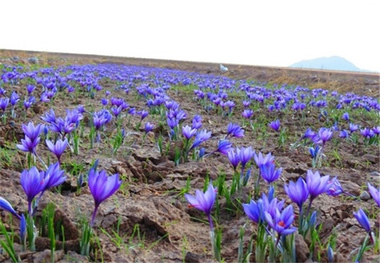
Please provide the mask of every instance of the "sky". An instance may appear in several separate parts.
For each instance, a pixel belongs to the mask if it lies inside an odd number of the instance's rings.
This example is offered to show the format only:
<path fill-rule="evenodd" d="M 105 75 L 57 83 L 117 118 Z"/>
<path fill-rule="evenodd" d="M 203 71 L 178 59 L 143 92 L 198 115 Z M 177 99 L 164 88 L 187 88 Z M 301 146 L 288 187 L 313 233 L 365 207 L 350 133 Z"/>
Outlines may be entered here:
<path fill-rule="evenodd" d="M 83 0 L 45 1 L 16 0 L 2 2 L 0 13 L 0 49 L 11 49 L 134 57 L 221 63 L 285 67 L 302 60 L 321 57 L 340 56 L 362 69 L 380 72 L 380 40 L 379 33 L 380 17 L 380 0 L 366 0 L 360 1 L 342 0 L 272 0 L 228 1 L 200 0 L 186 1 L 182 0 L 94 1 Z"/>

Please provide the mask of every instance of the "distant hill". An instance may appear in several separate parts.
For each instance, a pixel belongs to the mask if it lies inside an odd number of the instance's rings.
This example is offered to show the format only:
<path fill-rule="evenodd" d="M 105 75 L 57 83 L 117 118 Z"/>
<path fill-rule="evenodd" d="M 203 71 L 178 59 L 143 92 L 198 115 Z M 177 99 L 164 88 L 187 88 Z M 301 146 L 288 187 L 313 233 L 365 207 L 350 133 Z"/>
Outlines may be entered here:
<path fill-rule="evenodd" d="M 333 56 L 331 57 L 323 57 L 307 60 L 303 60 L 299 62 L 293 64 L 288 67 L 296 68 L 315 69 L 335 70 L 346 71 L 352 71 L 369 72 L 366 70 L 364 70 L 357 67 L 352 63 L 346 59 L 343 58 L 338 56 Z"/>

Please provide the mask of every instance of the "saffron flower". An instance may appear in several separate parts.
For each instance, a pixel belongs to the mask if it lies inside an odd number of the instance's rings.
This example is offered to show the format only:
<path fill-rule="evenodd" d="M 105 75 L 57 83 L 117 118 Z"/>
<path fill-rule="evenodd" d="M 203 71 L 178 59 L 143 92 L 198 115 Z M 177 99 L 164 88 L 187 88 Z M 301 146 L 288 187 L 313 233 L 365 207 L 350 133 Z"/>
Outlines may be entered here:
<path fill-rule="evenodd" d="M 371 229 L 369 220 L 365 212 L 361 209 L 359 209 L 358 212 L 354 213 L 354 215 L 358 222 L 364 229 L 367 233 L 371 235 Z"/>
<path fill-rule="evenodd" d="M 205 193 L 199 190 L 196 190 L 195 195 L 195 196 L 189 194 L 185 194 L 185 197 L 189 203 L 191 207 L 194 207 L 202 211 L 207 215 L 209 222 L 211 231 L 213 231 L 213 225 L 211 215 L 211 211 L 215 202 L 216 196 L 216 190 L 213 186 L 212 183 L 210 183 Z"/>
<path fill-rule="evenodd" d="M 4 113 L 9 103 L 9 98 L 7 97 L 3 98 L 5 97 L 1 98 L 0 99 L 0 110 L 1 108 Z"/>
<path fill-rule="evenodd" d="M 63 183 L 67 178 L 67 177 L 62 175 L 64 175 L 64 170 L 60 170 L 60 167 L 58 162 L 54 164 L 51 164 L 48 168 L 44 173 L 44 188 L 41 192 L 40 196 L 47 190 L 51 188 L 55 187 Z"/>
<path fill-rule="evenodd" d="M 313 142 L 317 144 L 322 144 L 324 146 L 326 142 L 330 140 L 332 138 L 333 134 L 333 133 L 329 128 L 321 127 L 317 135 L 312 138 Z"/>
<path fill-rule="evenodd" d="M 272 162 L 267 163 L 267 164 L 260 166 L 260 172 L 261 176 L 266 182 L 270 184 L 275 181 L 279 178 L 282 172 L 282 168 L 275 170 L 275 164 Z"/>
<path fill-rule="evenodd" d="M 21 185 L 27 197 L 29 214 L 32 215 L 33 213 L 32 203 L 35 197 L 45 189 L 46 182 L 45 179 L 45 173 L 43 172 L 39 172 L 36 167 L 32 167 L 29 171 L 25 169 L 21 174 L 21 178 L 20 179 Z"/>
<path fill-rule="evenodd" d="M 372 129 L 368 128 L 365 128 L 360 130 L 361 135 L 367 139 L 369 139 L 375 136 L 375 134 Z"/>
<path fill-rule="evenodd" d="M 296 183 L 292 181 L 290 181 L 289 185 L 285 185 L 284 187 L 287 194 L 292 201 L 297 204 L 300 209 L 301 210 L 302 210 L 302 206 L 309 196 L 309 192 L 306 183 L 302 177 L 299 177 Z"/>
<path fill-rule="evenodd" d="M 201 130 L 201 131 L 197 133 L 192 145 L 189 150 L 193 149 L 193 148 L 197 147 L 203 142 L 207 140 L 211 137 L 211 131 L 208 132 L 207 130 Z"/>
<path fill-rule="evenodd" d="M 312 159 L 316 159 L 316 156 L 317 158 L 319 151 L 320 153 L 320 148 L 318 145 L 314 148 L 315 147 L 309 147 L 309 151 L 312 158 Z"/>
<path fill-rule="evenodd" d="M 66 137 L 65 140 L 58 139 L 54 145 L 50 140 L 46 140 L 46 143 L 50 151 L 57 157 L 58 161 L 58 163 L 61 163 L 60 159 L 67 146 L 68 146 L 68 141 Z"/>
<path fill-rule="evenodd" d="M 227 132 L 226 139 L 230 134 L 233 137 L 239 138 L 244 137 L 244 129 L 243 129 L 237 124 L 233 123 L 229 123 L 227 127 Z"/>
<path fill-rule="evenodd" d="M 291 234 L 297 230 L 297 228 L 292 226 L 293 221 L 294 219 L 293 206 L 289 204 L 281 213 L 277 207 L 275 210 L 275 215 L 272 215 L 266 211 L 264 212 L 265 214 L 265 218 L 269 226 L 278 233 L 279 236 L 285 236 Z M 279 242 L 279 238 L 278 237 L 277 243 Z"/>
<path fill-rule="evenodd" d="M 219 140 L 218 144 L 218 148 L 217 148 L 216 152 L 219 152 L 224 155 L 227 155 L 232 146 L 232 143 L 230 141 L 226 140 Z"/>
<path fill-rule="evenodd" d="M 253 114 L 253 110 L 249 109 L 245 109 L 242 113 L 242 116 L 247 119 L 250 119 L 251 118 Z"/>
<path fill-rule="evenodd" d="M 26 135 L 25 139 L 21 139 L 21 144 L 18 144 L 16 145 L 18 149 L 24 152 L 28 152 L 34 154 L 37 146 L 40 141 L 40 138 L 37 138 L 37 140 L 33 141 L 28 137 Z"/>
<path fill-rule="evenodd" d="M 141 117 L 141 121 L 144 119 L 148 116 L 149 112 L 145 110 L 142 110 L 140 113 Z"/>
<path fill-rule="evenodd" d="M 359 128 L 359 126 L 355 124 L 351 123 L 349 123 L 349 128 L 351 132 L 352 133 L 358 130 Z"/>
<path fill-rule="evenodd" d="M 38 137 L 42 131 L 44 126 L 41 123 L 36 126 L 34 126 L 33 122 L 29 122 L 27 125 L 23 124 L 22 125 L 22 129 L 25 135 L 25 136 L 29 137 L 31 141 L 35 141 Z"/>
<path fill-rule="evenodd" d="M 260 224 L 264 222 L 265 222 L 265 217 L 264 212 L 265 212 L 263 200 L 260 198 L 257 202 L 253 200 L 251 200 L 249 204 L 243 204 L 243 207 L 244 211 L 250 220 L 251 220 L 256 223 Z"/>
<path fill-rule="evenodd" d="M 7 200 L 2 197 L 0 197 L 0 208 L 1 208 L 7 211 L 18 218 L 19 219 L 21 219 L 20 215 L 16 212 L 12 206 Z"/>
<path fill-rule="evenodd" d="M 102 110 L 98 112 L 96 112 L 94 113 L 93 118 L 94 125 L 96 130 L 98 130 L 104 125 L 110 121 L 111 121 L 112 117 L 108 110 Z"/>
<path fill-rule="evenodd" d="M 274 156 L 271 155 L 271 153 L 269 153 L 264 157 L 262 153 L 260 151 L 258 155 L 254 152 L 253 153 L 253 157 L 258 168 L 262 167 L 261 166 L 274 161 Z"/>
<path fill-rule="evenodd" d="M 240 148 L 241 149 L 237 148 L 237 153 L 240 157 L 240 161 L 242 166 L 242 170 L 244 170 L 246 164 L 252 159 L 254 152 L 251 147 L 247 147 L 247 148 L 242 147 Z"/>
<path fill-rule="evenodd" d="M 56 122 L 56 118 L 55 113 L 53 109 L 50 109 L 50 113 L 46 112 L 44 117 L 43 115 L 41 118 L 41 119 L 51 124 Z"/>
<path fill-rule="evenodd" d="M 279 119 L 275 119 L 277 120 L 271 122 L 269 125 L 271 128 L 277 132 L 279 131 L 281 123 L 280 123 Z"/>
<path fill-rule="evenodd" d="M 106 171 L 102 170 L 101 172 L 96 171 L 92 168 L 89 173 L 88 179 L 88 183 L 90 191 L 94 199 L 95 207 L 93 213 L 91 222 L 91 226 L 93 226 L 98 208 L 101 203 L 112 195 L 118 190 L 122 183 L 122 180 L 119 180 L 119 174 L 115 174 L 109 177 L 107 176 Z"/>
<path fill-rule="evenodd" d="M 330 187 L 327 190 L 326 194 L 332 196 L 337 196 L 343 193 L 345 193 L 340 183 L 336 177 L 329 182 L 330 183 Z"/>
<path fill-rule="evenodd" d="M 182 128 L 182 132 L 184 137 L 188 140 L 193 137 L 196 133 L 197 130 L 193 128 L 188 125 L 187 125 L 183 127 Z"/>
<path fill-rule="evenodd" d="M 192 129 L 196 129 L 196 130 L 202 127 L 202 119 L 200 115 L 196 115 L 193 117 L 192 124 Z"/>
<path fill-rule="evenodd" d="M 378 207 L 380 207 L 380 188 L 377 188 L 377 189 L 369 183 L 368 184 L 367 183 L 368 187 L 368 188 L 371 195 L 375 202 L 377 203 Z"/>
<path fill-rule="evenodd" d="M 343 113 L 342 117 L 345 121 L 349 121 L 350 117 L 349 118 L 349 113 L 345 112 L 346 113 Z"/>
<path fill-rule="evenodd" d="M 149 122 L 148 121 L 145 125 L 145 132 L 146 134 L 154 129 L 154 124 L 152 124 Z"/>
<path fill-rule="evenodd" d="M 314 174 L 311 170 L 308 170 L 307 173 L 306 181 L 309 193 L 310 193 L 310 199 L 314 199 L 315 198 L 319 195 L 327 192 L 330 187 L 332 183 L 329 180 L 330 177 L 328 175 L 324 176 L 321 177 L 319 172 L 317 170 Z"/>
<path fill-rule="evenodd" d="M 240 162 L 240 157 L 234 149 L 230 149 L 227 153 L 227 156 L 230 161 L 230 162 L 234 169 L 235 172 L 236 170 L 236 169 Z"/>

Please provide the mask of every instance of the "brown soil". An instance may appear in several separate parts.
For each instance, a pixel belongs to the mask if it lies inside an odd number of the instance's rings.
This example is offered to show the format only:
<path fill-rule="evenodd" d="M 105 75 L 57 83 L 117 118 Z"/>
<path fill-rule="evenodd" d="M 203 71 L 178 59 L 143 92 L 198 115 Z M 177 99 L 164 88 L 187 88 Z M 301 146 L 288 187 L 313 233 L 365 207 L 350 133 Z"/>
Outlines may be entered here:
<path fill-rule="evenodd" d="M 150 115 L 142 122 L 150 121 L 157 126 L 144 140 L 142 127 L 137 132 L 134 128 L 140 120 L 136 117 L 131 119 L 129 125 L 125 119 L 123 126 L 130 134 L 116 155 L 112 155 L 110 141 L 115 135 L 115 123 L 111 123 L 103 135 L 103 142 L 90 149 L 88 141 L 84 139 L 78 156 L 66 149 L 62 160 L 69 179 L 62 185 L 62 192 L 52 191 L 45 193 L 40 206 L 40 211 L 47 203 L 54 202 L 57 206 L 56 218 L 61 218 L 65 231 L 65 244 L 57 241 L 56 262 L 83 262 L 92 261 L 119 262 L 213 262 L 207 220 L 203 214 L 194 208 L 190 208 L 181 193 L 190 177 L 191 194 L 196 189 L 202 189 L 206 176 L 215 181 L 223 174 L 231 181 L 233 170 L 226 156 L 218 154 L 211 155 L 200 161 L 191 161 L 175 166 L 173 161 L 174 149 L 170 148 L 169 155 L 161 156 L 155 141 L 160 134 L 166 134 L 166 124 L 160 128 L 157 116 Z M 221 74 L 218 64 L 65 54 L 0 50 L 0 63 L 35 67 L 26 60 L 31 56 L 39 58 L 39 65 L 54 66 L 73 64 L 116 63 L 185 70 L 212 75 L 219 75 L 236 79 L 250 79 L 262 83 L 275 83 L 336 90 L 342 92 L 350 92 L 379 98 L 379 74 L 369 74 L 231 65 L 226 64 L 230 71 Z M 278 133 L 268 129 L 264 137 L 259 131 L 253 131 L 249 125 L 245 126 L 245 137 L 231 139 L 235 146 L 251 146 L 254 150 L 266 153 L 271 152 L 275 157 L 275 162 L 284 169 L 281 178 L 276 184 L 276 196 L 291 204 L 283 189 L 284 184 L 301 176 L 305 177 L 307 170 L 311 169 L 311 159 L 306 148 L 291 149 L 289 145 L 297 140 L 309 126 L 316 129 L 325 125 L 327 120 L 318 117 L 318 112 L 309 112 L 302 127 L 295 114 L 286 115 L 259 109 L 254 116 L 263 120 L 273 120 L 277 118 L 290 130 L 286 148 L 278 147 Z M 69 100 L 66 94 L 58 94 L 53 103 L 34 108 L 28 112 L 26 120 L 19 118 L 0 125 L 0 144 L 2 156 L 0 175 L 0 195 L 7 199 L 18 212 L 26 212 L 27 202 L 19 181 L 20 173 L 26 166 L 25 154 L 16 150 L 15 146 L 23 137 L 20 124 L 33 120 L 36 124 L 41 122 L 40 118 L 51 106 L 58 116 L 64 116 L 66 109 L 81 104 L 86 108 L 101 109 L 100 99 L 105 96 L 103 91 L 93 99 L 84 94 Z M 313 203 L 313 209 L 318 210 L 318 221 L 322 226 L 320 236 L 321 243 L 315 250 L 321 254 L 321 261 L 327 261 L 325 245 L 332 234 L 336 234 L 336 262 L 347 262 L 352 260 L 350 253 L 359 247 L 365 235 L 365 231 L 359 225 L 353 215 L 360 207 L 371 212 L 372 227 L 379 228 L 380 212 L 371 198 L 367 200 L 321 195 Z M 344 189 L 354 195 L 363 195 L 367 181 L 379 187 L 380 158 L 378 145 L 367 146 L 361 140 L 356 145 L 340 140 L 336 135 L 333 140 L 340 143 L 329 142 L 325 151 L 327 159 L 318 171 L 324 175 L 337 176 Z M 109 173 L 120 173 L 124 181 L 122 188 L 113 196 L 100 205 L 94 229 L 100 241 L 88 258 L 79 255 L 78 245 L 80 229 L 79 224 L 83 218 L 90 219 L 93 207 L 93 200 L 86 184 L 78 194 L 76 183 L 77 168 L 85 174 L 94 159 L 99 159 L 99 169 L 104 169 Z M 245 250 L 251 235 L 256 233 L 256 226 L 249 221 L 240 206 L 233 212 L 229 212 L 224 199 L 220 198 L 220 215 L 216 218 L 217 226 L 223 229 L 222 242 L 222 256 L 225 262 L 236 262 L 239 243 L 239 230 L 245 226 Z M 187 112 L 188 117 L 185 123 L 189 125 L 193 115 L 202 114 L 203 128 L 212 131 L 213 137 L 203 145 L 208 150 L 215 149 L 219 139 L 224 138 L 228 122 L 243 123 L 239 114 L 231 118 L 207 112 L 194 100 L 192 91 L 184 90 L 170 90 L 166 93 Z M 44 236 L 37 240 L 37 252 L 24 252 L 19 256 L 26 262 L 41 262 L 50 258 L 50 242 Z M 136 91 L 131 89 L 128 95 L 121 91 L 112 89 L 115 83 L 103 80 L 99 83 L 115 97 L 122 97 L 131 106 L 138 110 L 147 109 L 145 101 L 137 99 Z M 307 238 L 297 237 L 297 261 L 306 262 L 309 255 Z M 379 119 L 365 119 L 360 116 L 354 116 L 359 124 L 372 127 L 380 124 Z M 240 195 L 233 197 L 235 201 L 248 202 L 248 195 L 254 191 L 251 183 Z M 37 151 L 43 157 L 55 162 L 55 158 L 42 142 Z M 363 262 L 377 261 L 380 257 L 371 249 L 365 253 Z M 18 229 L 17 222 L 10 222 L 5 212 L 1 210 L 0 214 L 7 227 Z M 25 93 L 25 84 L 13 86 L 20 94 Z M 84 117 L 85 133 L 88 129 L 89 119 Z M 243 110 L 240 103 L 234 111 L 238 113 Z M 0 254 L 0 261 L 6 260 L 6 256 Z M 268 189 L 263 182 L 262 189 Z M 21 109 L 17 115 L 23 116 Z"/>

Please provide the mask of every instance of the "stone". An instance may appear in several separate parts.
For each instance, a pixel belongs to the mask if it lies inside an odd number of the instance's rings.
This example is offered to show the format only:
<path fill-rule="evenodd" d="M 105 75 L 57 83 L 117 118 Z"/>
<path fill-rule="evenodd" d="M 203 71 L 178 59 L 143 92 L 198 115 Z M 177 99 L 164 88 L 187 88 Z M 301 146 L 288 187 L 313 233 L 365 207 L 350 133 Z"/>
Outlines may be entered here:
<path fill-rule="evenodd" d="M 297 233 L 295 234 L 295 238 L 296 256 L 297 262 L 305 262 L 308 258 L 310 253 L 309 250 L 308 246 L 303 237 L 303 236 Z"/>
<path fill-rule="evenodd" d="M 39 64 L 39 59 L 36 57 L 30 57 L 29 59 L 28 57 L 28 62 L 31 64 Z"/>
<path fill-rule="evenodd" d="M 363 191 L 360 195 L 360 199 L 366 201 L 370 199 L 371 199 L 371 198 L 370 194 L 366 191 Z"/>

